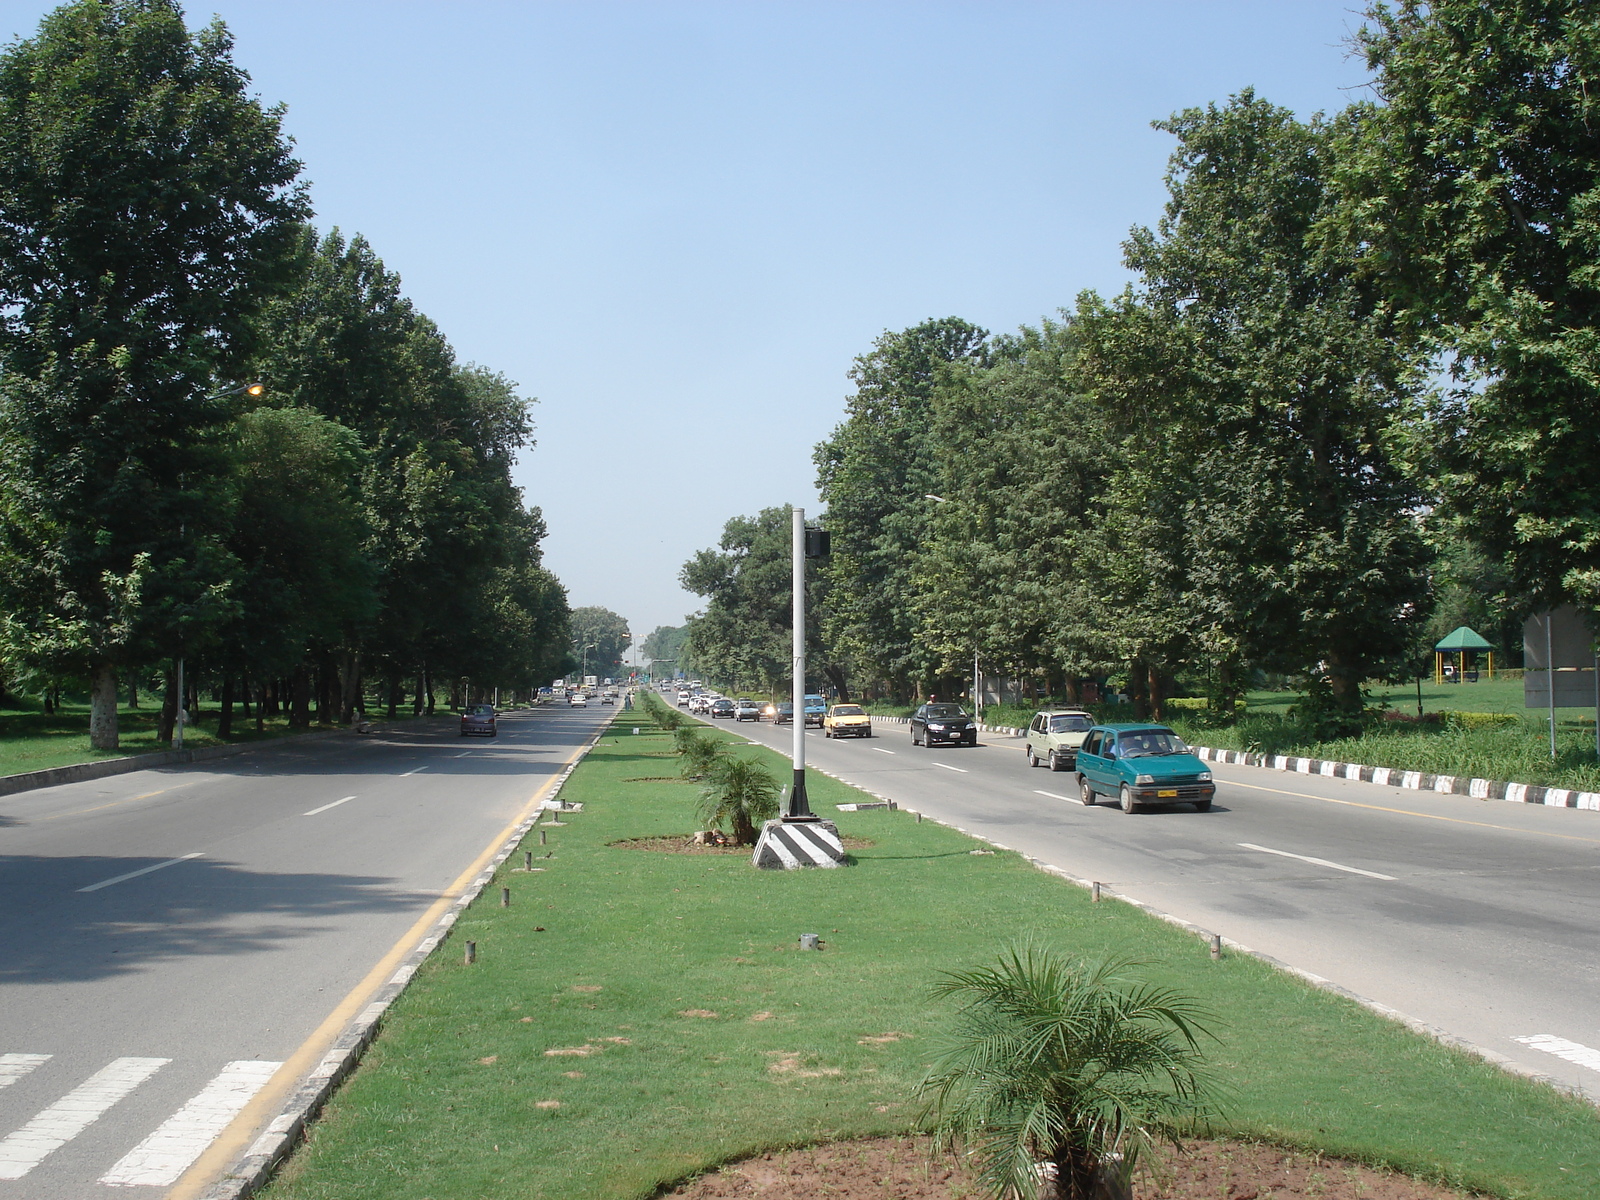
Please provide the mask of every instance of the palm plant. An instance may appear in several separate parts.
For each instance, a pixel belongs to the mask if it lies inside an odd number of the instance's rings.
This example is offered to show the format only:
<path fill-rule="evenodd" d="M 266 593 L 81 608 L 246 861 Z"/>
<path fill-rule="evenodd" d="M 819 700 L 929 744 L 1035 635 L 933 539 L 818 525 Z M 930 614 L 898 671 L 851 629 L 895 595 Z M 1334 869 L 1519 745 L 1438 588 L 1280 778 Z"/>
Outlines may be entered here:
<path fill-rule="evenodd" d="M 1141 1153 L 1161 1140 L 1176 1145 L 1183 1130 L 1214 1113 L 1215 1088 L 1202 1077 L 1199 1037 L 1208 1036 L 1206 1012 L 1190 997 L 1122 975 L 1135 961 L 1111 958 L 1091 965 L 1030 944 L 1007 948 L 996 965 L 949 973 L 934 994 L 961 999 L 954 1030 L 919 1089 L 935 1118 L 936 1145 L 944 1150 L 958 1145 L 975 1160 L 982 1186 L 997 1200 L 1031 1200 L 1042 1195 L 1062 1200 L 1089 1200 L 1107 1176 L 1125 1186 Z"/>
<path fill-rule="evenodd" d="M 684 727 L 674 731 L 675 749 L 680 757 L 680 768 L 683 774 L 692 779 L 703 778 L 710 772 L 715 764 L 725 753 L 725 746 L 721 741 L 705 736 L 693 727 Z"/>
<path fill-rule="evenodd" d="M 750 845 L 756 841 L 758 825 L 778 815 L 778 783 L 772 774 L 756 760 L 733 755 L 721 755 L 710 768 L 709 782 L 702 792 L 701 816 L 711 828 L 721 829 L 725 823 L 731 827 L 730 835 L 735 845 Z"/>

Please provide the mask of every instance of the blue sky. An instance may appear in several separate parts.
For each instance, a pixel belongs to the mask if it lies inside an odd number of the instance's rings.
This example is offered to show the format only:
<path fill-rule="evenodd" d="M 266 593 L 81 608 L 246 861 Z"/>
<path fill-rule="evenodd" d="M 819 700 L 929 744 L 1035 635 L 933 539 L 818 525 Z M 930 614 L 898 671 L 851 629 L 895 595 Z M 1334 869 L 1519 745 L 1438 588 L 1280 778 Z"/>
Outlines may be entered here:
<path fill-rule="evenodd" d="M 715 544 L 727 517 L 782 503 L 817 507 L 810 450 L 841 420 L 850 362 L 881 332 L 952 314 L 1001 331 L 1051 315 L 1085 287 L 1114 292 L 1127 281 L 1119 246 L 1129 227 L 1158 217 L 1170 139 L 1149 121 L 1250 87 L 1301 114 L 1335 110 L 1363 92 L 1366 69 L 1344 46 L 1360 19 L 1351 0 L 1151 3 L 569 3 L 224 0 L 186 7 L 192 25 L 220 14 L 263 101 L 284 103 L 321 226 L 365 234 L 420 308 L 439 323 L 462 357 L 503 371 L 537 399 L 538 447 L 523 455 L 517 478 L 550 523 L 545 555 L 577 605 L 599 604 L 626 615 L 638 637 L 693 610 L 698 601 L 677 587 L 677 568 L 697 549 Z M 28 36 L 51 5 L 0 1 L 0 33 Z"/>

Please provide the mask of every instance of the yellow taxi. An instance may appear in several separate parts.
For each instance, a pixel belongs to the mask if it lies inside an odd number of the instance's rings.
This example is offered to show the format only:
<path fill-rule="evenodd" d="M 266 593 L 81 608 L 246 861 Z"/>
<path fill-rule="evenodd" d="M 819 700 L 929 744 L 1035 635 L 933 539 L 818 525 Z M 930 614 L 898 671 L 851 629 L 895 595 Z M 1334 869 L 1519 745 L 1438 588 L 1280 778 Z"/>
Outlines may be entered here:
<path fill-rule="evenodd" d="M 870 718 L 861 706 L 856 704 L 837 704 L 830 707 L 822 722 L 824 737 L 841 737 L 845 736 L 868 737 L 873 736 Z"/>

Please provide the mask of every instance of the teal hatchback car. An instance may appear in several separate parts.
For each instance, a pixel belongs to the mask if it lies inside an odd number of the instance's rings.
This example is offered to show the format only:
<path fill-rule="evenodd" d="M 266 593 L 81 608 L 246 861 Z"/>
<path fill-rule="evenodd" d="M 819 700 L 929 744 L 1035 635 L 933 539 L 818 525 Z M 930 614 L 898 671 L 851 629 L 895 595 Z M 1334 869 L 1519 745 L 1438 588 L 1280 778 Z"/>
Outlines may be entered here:
<path fill-rule="evenodd" d="M 1143 804 L 1192 803 L 1197 811 L 1209 811 L 1215 790 L 1212 774 L 1175 732 L 1164 726 L 1148 724 L 1093 725 L 1077 752 L 1076 767 L 1082 802 L 1091 806 L 1099 795 L 1117 797 L 1124 812 L 1131 813 Z"/>

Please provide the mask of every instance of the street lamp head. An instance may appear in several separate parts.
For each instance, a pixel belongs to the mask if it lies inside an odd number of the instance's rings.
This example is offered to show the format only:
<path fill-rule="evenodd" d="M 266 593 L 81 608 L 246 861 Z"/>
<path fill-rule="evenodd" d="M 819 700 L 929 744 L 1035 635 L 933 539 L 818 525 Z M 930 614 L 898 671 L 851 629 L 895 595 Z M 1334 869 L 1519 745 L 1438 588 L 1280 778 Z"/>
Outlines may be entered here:
<path fill-rule="evenodd" d="M 247 386 L 244 390 L 247 395 L 254 396 L 259 396 L 263 394 L 265 390 L 264 384 L 256 383 Z"/>
<path fill-rule="evenodd" d="M 933 494 L 929 493 L 924 495 L 924 498 L 930 500 L 940 503 L 947 503 L 946 498 Z"/>

